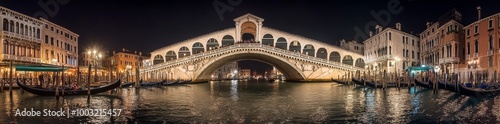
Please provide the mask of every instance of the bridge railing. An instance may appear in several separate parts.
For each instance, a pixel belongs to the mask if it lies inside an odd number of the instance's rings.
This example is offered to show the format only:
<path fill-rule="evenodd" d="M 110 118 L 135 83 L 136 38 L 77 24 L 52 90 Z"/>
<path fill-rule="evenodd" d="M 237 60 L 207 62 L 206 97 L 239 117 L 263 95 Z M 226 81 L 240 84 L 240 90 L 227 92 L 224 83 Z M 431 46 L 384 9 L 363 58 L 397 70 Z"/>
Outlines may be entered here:
<path fill-rule="evenodd" d="M 182 59 L 171 60 L 164 63 L 149 66 L 142 69 L 141 70 L 141 71 L 154 69 L 155 68 L 160 68 L 179 63 L 187 62 L 193 59 L 204 57 L 222 53 L 228 50 L 239 48 L 259 48 L 285 55 L 292 57 L 300 58 L 304 60 L 314 62 L 326 64 L 331 65 L 335 67 L 347 69 L 358 70 L 363 70 L 363 68 L 361 68 L 354 66 L 332 61 L 326 59 L 318 58 L 300 53 L 301 52 L 295 52 L 283 49 L 270 46 L 258 43 L 237 43 L 239 44 L 229 45 L 231 46 L 226 46 L 216 49 L 204 52 L 181 58 Z"/>

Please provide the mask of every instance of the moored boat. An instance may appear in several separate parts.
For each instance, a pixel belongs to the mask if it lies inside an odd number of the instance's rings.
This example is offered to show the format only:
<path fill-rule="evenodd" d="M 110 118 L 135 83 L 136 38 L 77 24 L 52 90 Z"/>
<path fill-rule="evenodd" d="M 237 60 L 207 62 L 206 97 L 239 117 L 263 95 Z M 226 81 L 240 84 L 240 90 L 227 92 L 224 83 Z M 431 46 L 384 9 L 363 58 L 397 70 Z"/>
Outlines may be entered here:
<path fill-rule="evenodd" d="M 431 86 L 430 82 L 422 82 L 416 79 L 415 80 L 415 84 L 422 87 L 428 88 L 432 88 L 432 84 Z"/>
<path fill-rule="evenodd" d="M 32 87 L 30 87 L 22 83 L 18 82 L 17 81 L 17 85 L 25 91 L 30 92 L 30 93 L 42 96 L 55 96 L 56 94 L 56 90 L 48 89 L 44 89 Z M 90 94 L 95 94 L 104 92 L 120 87 L 121 81 L 119 80 L 114 83 L 106 85 L 100 87 L 92 88 L 90 90 Z M 66 90 L 64 91 L 64 95 L 86 95 L 88 94 L 88 90 L 86 89 L 80 89 L 76 90 Z M 59 95 L 63 95 L 63 91 L 58 89 Z"/>
<path fill-rule="evenodd" d="M 479 86 L 478 88 L 474 88 L 470 87 L 473 85 L 467 86 L 462 83 L 460 83 L 458 87 L 458 92 L 463 95 L 469 96 L 480 97 L 488 97 L 495 96 L 499 94 L 500 94 L 500 87 L 498 86 L 493 86 L 487 85 Z"/>
<path fill-rule="evenodd" d="M 343 81 L 331 78 L 332 81 L 337 83 L 342 84 L 348 85 L 349 83 L 347 81 Z M 354 79 L 353 78 L 353 80 L 354 80 Z"/>
<path fill-rule="evenodd" d="M 439 89 L 443 89 L 454 92 L 457 92 L 457 88 L 456 84 L 447 82 L 445 82 L 438 80 L 438 87 Z"/>

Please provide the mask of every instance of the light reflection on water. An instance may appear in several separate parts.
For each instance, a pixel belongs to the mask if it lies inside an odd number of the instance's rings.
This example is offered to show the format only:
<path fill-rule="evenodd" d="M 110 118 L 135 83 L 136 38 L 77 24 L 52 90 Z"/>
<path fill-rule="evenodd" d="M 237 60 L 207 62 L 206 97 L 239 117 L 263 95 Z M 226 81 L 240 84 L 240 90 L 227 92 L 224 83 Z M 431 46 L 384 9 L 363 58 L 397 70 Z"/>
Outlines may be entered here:
<path fill-rule="evenodd" d="M 451 123 L 455 122 L 476 123 L 494 123 L 500 121 L 500 107 L 497 98 L 485 99 L 470 98 L 445 91 L 434 92 L 420 87 L 406 88 L 373 89 L 353 86 L 347 86 L 330 83 L 285 83 L 251 82 L 223 81 L 198 84 L 192 84 L 164 87 L 136 88 L 125 88 L 93 96 L 89 103 L 86 96 L 65 97 L 58 101 L 53 97 L 41 97 L 15 90 L 11 98 L 7 91 L 0 93 L 0 123 L 74 123 L 78 122 L 99 123 L 131 122 L 148 123 L 189 123 L 210 122 L 233 123 L 260 123 L 267 122 L 300 123 L 341 122 L 382 123 L 429 123 L 434 122 Z M 44 117 L 14 117 L 15 110 L 24 108 L 39 110 L 46 109 L 74 109 L 78 108 L 113 109 L 123 109 L 121 116 L 115 117 L 106 116 L 100 117 L 76 117 L 66 118 Z"/>

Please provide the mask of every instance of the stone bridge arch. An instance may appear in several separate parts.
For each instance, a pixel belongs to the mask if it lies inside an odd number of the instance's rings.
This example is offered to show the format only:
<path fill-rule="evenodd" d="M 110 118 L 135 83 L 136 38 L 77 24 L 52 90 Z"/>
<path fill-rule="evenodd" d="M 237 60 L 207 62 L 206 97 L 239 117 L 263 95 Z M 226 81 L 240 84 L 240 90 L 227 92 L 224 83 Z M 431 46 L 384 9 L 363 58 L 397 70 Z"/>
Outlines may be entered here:
<path fill-rule="evenodd" d="M 271 65 L 275 67 L 282 72 L 289 81 L 306 81 L 306 77 L 300 69 L 293 63 L 277 54 L 271 54 L 261 51 L 256 50 L 251 52 L 245 51 L 240 51 L 221 54 L 217 59 L 213 59 L 208 62 L 194 73 L 193 78 L 193 82 L 201 82 L 209 80 L 211 75 L 215 70 L 229 62 L 244 60 L 249 60 L 260 61 Z"/>

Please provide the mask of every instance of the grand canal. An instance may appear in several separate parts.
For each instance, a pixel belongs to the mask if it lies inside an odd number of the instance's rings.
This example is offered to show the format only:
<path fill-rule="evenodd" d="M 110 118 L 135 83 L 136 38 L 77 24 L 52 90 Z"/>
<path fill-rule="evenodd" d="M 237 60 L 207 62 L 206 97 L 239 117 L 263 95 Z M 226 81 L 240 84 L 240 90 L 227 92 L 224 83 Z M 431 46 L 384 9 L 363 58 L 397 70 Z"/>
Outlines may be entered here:
<path fill-rule="evenodd" d="M 428 123 L 433 122 L 452 123 L 456 122 L 473 123 L 495 123 L 500 121 L 500 97 L 487 99 L 480 99 L 463 96 L 447 91 L 434 92 L 420 87 L 404 88 L 375 89 L 341 85 L 333 83 L 291 83 L 287 82 L 275 83 L 248 81 L 249 82 L 224 81 L 218 82 L 161 87 L 142 88 L 138 89 L 132 88 L 123 88 L 110 92 L 92 96 L 89 103 L 86 96 L 67 97 L 57 100 L 53 97 L 42 97 L 18 90 L 14 90 L 12 97 L 5 91 L 0 94 L 0 123 L 76 123 L 80 122 L 93 123 L 115 123 L 119 122 L 132 123 L 199 123 L 203 122 L 228 123 L 262 123 L 266 122 L 283 123 L 316 123 L 327 122 L 331 123 L 342 122 L 379 123 Z M 122 109 L 121 116 L 77 117 L 21 117 L 15 116 L 16 110 L 25 108 L 37 110 L 50 109 L 77 109 L 82 108 L 105 109 Z"/>

